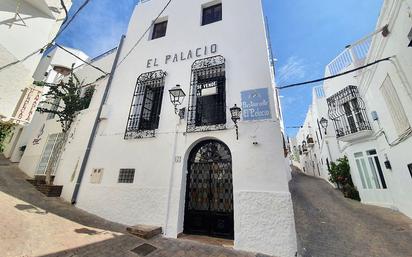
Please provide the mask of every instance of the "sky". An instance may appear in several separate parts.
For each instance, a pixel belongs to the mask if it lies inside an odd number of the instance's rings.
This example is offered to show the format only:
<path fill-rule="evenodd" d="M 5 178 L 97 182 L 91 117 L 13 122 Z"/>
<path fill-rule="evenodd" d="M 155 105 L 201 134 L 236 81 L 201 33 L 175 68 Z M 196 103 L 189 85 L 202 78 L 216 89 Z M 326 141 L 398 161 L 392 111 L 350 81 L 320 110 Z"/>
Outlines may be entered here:
<path fill-rule="evenodd" d="M 276 59 L 276 78 L 278 86 L 320 78 L 324 76 L 325 66 L 345 49 L 344 47 L 373 32 L 378 18 L 383 0 L 263 0 L 265 16 L 267 17 L 273 52 Z M 82 50 L 92 58 L 116 46 L 122 34 L 126 33 L 129 20 L 137 0 L 92 0 L 88 4 L 56 41 L 63 45 Z M 298 129 L 289 127 L 302 126 L 307 111 L 312 99 L 312 87 L 322 84 L 313 84 L 281 91 L 281 99 L 287 135 L 292 137 L 296 134 Z M 85 0 L 74 0 L 69 15 L 73 13 Z"/>

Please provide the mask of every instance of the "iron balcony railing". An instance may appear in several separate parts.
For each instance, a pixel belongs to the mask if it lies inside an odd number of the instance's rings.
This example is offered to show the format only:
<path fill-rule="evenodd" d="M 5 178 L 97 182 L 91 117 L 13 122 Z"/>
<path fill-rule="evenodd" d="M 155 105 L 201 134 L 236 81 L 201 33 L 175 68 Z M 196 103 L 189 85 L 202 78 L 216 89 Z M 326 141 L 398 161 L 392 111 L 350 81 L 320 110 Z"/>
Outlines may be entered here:
<path fill-rule="evenodd" d="M 358 90 L 356 86 L 351 85 L 347 87 L 328 98 L 327 97 L 329 119 L 330 118 L 333 122 L 335 129 L 336 137 L 340 138 L 363 131 L 371 131 L 372 129 L 367 116 L 366 109 L 364 102 L 360 96 Z"/>

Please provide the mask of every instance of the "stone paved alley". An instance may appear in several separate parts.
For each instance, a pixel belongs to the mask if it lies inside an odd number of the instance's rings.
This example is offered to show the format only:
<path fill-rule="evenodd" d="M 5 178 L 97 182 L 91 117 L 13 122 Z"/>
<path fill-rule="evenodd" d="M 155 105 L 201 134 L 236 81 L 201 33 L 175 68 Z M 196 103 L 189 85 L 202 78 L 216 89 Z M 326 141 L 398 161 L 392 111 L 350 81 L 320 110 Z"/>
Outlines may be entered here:
<path fill-rule="evenodd" d="M 46 198 L 25 181 L 25 177 L 14 164 L 10 164 L 3 159 L 0 162 L 0 236 L 1 257 L 22 256 L 91 256 L 108 257 L 123 256 L 138 257 L 130 250 L 144 243 L 149 243 L 158 249 L 146 256 L 199 257 L 214 256 L 218 257 L 241 256 L 265 256 L 263 255 L 234 251 L 225 247 L 208 245 L 183 239 L 167 239 L 159 237 L 149 240 L 143 240 L 125 233 L 124 226 L 104 220 L 75 208 L 59 199 Z M 293 197 L 300 256 L 305 257 L 406 257 L 412 257 L 412 221 L 400 213 L 383 208 L 369 206 L 344 198 L 325 181 L 304 175 L 295 169 L 290 185 Z"/>
<path fill-rule="evenodd" d="M 241 257 L 265 256 L 264 255 L 235 251 L 229 248 L 204 244 L 182 239 L 169 239 L 158 237 L 148 240 L 140 239 L 125 232 L 125 227 L 105 220 L 80 210 L 57 198 L 47 198 L 37 191 L 27 182 L 24 174 L 17 169 L 16 165 L 10 164 L 0 156 L 0 257 L 31 257 L 37 256 L 58 257 L 62 256 L 67 257 L 137 257 L 140 256 L 130 251 L 141 244 L 146 243 L 154 246 L 158 249 L 145 256 L 156 257 L 164 256 L 177 257 Z"/>
<path fill-rule="evenodd" d="M 293 199 L 299 251 L 303 257 L 399 257 L 412 257 L 412 221 L 404 215 L 389 209 L 360 204 L 359 202 L 344 198 L 340 192 L 332 188 L 326 181 L 305 175 L 294 167 L 293 180 L 289 183 Z"/>

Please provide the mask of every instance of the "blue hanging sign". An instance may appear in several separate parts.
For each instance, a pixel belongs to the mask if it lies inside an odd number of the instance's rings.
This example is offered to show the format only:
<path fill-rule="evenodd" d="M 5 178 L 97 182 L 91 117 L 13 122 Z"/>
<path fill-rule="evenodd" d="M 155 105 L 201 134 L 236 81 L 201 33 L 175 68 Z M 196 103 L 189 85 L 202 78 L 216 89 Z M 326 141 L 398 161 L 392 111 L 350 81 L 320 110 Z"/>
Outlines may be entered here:
<path fill-rule="evenodd" d="M 241 92 L 242 110 L 242 114 L 243 120 L 247 121 L 256 120 L 263 120 L 272 118 L 270 110 L 270 106 L 268 94 L 268 88 L 259 88 L 261 89 L 256 89 L 244 91 Z"/>

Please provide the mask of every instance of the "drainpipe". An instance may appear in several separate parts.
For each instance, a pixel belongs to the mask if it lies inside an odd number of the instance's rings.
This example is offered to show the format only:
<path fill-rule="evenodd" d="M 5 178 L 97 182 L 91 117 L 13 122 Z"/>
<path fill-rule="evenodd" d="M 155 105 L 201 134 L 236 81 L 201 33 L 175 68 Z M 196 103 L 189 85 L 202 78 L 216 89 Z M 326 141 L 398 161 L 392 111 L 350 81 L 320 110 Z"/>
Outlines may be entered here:
<path fill-rule="evenodd" d="M 93 127 L 92 131 L 89 138 L 88 143 L 81 166 L 77 180 L 75 186 L 71 201 L 72 204 L 76 204 L 78 194 L 81 184 L 85 171 L 86 166 L 89 158 L 90 153 L 94 140 L 97 130 L 99 123 L 99 121 L 103 106 L 106 101 L 108 94 L 114 75 L 118 61 L 122 48 L 124 41 L 125 37 L 124 34 L 121 38 L 117 51 L 115 59 L 113 63 L 107 84 L 96 116 Z"/>
<path fill-rule="evenodd" d="M 180 124 L 180 119 L 178 124 L 176 124 L 174 140 L 173 146 L 172 161 L 169 176 L 168 193 L 166 203 L 166 211 L 165 216 L 164 229 L 163 234 L 166 236 L 167 233 L 168 221 L 170 214 L 170 204 L 172 191 L 173 183 L 173 178 L 176 162 L 175 158 L 176 158 L 177 147 L 178 133 L 179 124 Z"/>

